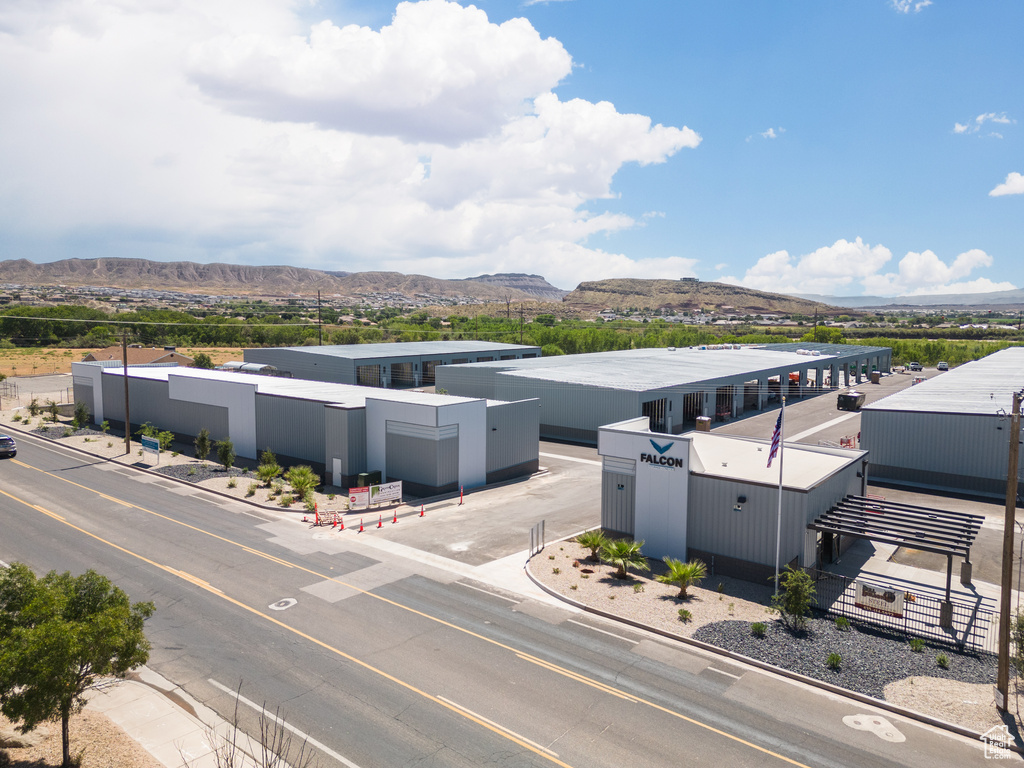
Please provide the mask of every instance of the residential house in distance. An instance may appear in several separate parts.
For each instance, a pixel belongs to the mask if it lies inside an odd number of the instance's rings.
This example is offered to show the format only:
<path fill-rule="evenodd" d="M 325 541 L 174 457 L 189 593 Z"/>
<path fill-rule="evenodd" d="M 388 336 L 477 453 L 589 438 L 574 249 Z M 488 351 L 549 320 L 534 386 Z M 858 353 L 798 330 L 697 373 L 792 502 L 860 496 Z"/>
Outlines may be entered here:
<path fill-rule="evenodd" d="M 127 362 L 129 366 L 138 365 L 159 365 L 176 364 L 183 367 L 191 367 L 194 363 L 193 358 L 177 352 L 175 347 L 171 346 L 148 348 L 137 345 L 129 345 L 127 349 Z M 89 354 L 84 357 L 82 362 L 94 362 L 107 363 L 112 361 L 116 362 L 119 366 L 123 364 L 123 351 L 121 345 L 115 345 Z"/>

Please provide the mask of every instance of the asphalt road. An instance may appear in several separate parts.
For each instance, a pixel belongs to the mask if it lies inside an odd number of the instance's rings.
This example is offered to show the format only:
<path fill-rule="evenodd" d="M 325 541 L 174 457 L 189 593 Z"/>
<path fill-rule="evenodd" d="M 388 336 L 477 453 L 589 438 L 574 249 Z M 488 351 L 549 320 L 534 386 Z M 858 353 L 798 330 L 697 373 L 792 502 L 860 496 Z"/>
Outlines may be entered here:
<path fill-rule="evenodd" d="M 290 724 L 317 739 L 341 758 L 325 756 L 321 765 L 390 766 L 664 765 L 961 766 L 985 764 L 979 744 L 886 714 L 904 740 L 891 742 L 843 721 L 873 710 L 626 628 L 478 584 L 456 573 L 363 546 L 358 537 L 322 537 L 293 521 L 125 468 L 26 440 L 20 440 L 18 459 L 0 462 L 0 560 L 26 562 L 38 571 L 98 569 L 138 600 L 154 600 L 158 609 L 146 627 L 154 647 L 149 666 L 228 718 L 234 701 L 222 688 L 242 685 L 243 696 L 281 708 Z"/>

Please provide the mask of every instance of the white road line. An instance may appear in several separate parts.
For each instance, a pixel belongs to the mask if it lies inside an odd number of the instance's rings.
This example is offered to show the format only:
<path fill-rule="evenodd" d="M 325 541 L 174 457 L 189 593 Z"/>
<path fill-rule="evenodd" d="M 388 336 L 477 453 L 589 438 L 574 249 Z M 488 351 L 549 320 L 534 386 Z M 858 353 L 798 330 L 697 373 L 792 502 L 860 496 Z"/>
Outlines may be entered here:
<path fill-rule="evenodd" d="M 538 455 L 549 458 L 554 458 L 574 462 L 599 466 L 604 466 L 602 461 L 591 460 L 579 458 L 558 454 L 542 452 Z"/>
<path fill-rule="evenodd" d="M 535 742 L 477 713 L 442 696 L 438 695 L 438 700 L 442 701 L 504 732 L 552 756 L 557 758 L 558 754 L 542 745 Z"/>
<path fill-rule="evenodd" d="M 858 414 L 852 413 L 831 420 L 796 435 L 786 437 L 787 442 L 795 442 L 847 420 L 853 418 Z"/>
<path fill-rule="evenodd" d="M 741 679 L 740 676 L 735 675 L 713 667 L 709 666 L 705 669 L 737 680 Z"/>
<path fill-rule="evenodd" d="M 597 632 L 634 644 L 639 644 L 639 641 L 624 637 L 620 635 L 592 626 L 588 624 L 571 619 L 567 619 L 567 623 L 571 623 L 591 630 Z"/>
<path fill-rule="evenodd" d="M 264 706 L 259 705 L 243 696 L 236 691 L 212 679 L 208 679 L 209 683 L 220 690 L 231 695 L 240 702 L 263 714 L 270 720 L 289 730 L 307 743 L 323 752 L 349 768 L 359 768 L 359 766 L 315 739 L 266 710 Z"/>
<path fill-rule="evenodd" d="M 503 596 L 495 593 L 489 590 L 474 586 L 460 581 L 454 582 L 461 586 L 475 590 L 496 598 L 508 601 L 509 602 L 519 604 L 520 600 Z"/>

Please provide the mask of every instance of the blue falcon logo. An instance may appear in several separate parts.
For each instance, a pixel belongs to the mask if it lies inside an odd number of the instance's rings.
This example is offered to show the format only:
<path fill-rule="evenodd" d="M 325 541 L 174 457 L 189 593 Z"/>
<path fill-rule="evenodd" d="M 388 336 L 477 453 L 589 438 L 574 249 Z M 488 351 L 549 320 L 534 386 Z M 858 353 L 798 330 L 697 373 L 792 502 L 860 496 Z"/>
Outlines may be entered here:
<path fill-rule="evenodd" d="M 658 444 L 651 438 L 650 442 L 659 455 L 666 453 L 671 447 L 675 443 L 671 442 L 662 446 Z"/>

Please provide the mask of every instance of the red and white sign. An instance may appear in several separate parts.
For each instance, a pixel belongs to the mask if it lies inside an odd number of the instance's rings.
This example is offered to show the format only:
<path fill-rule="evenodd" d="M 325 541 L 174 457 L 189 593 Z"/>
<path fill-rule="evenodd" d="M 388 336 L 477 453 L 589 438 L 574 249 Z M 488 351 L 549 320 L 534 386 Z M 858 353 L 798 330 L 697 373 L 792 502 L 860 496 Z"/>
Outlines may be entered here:
<path fill-rule="evenodd" d="M 369 507 L 370 493 L 370 487 L 357 487 L 349 489 L 349 495 L 350 509 L 365 509 Z"/>
<path fill-rule="evenodd" d="M 902 618 L 904 614 L 904 592 L 900 590 L 875 587 L 858 582 L 855 585 L 855 605 L 862 609 Z"/>

